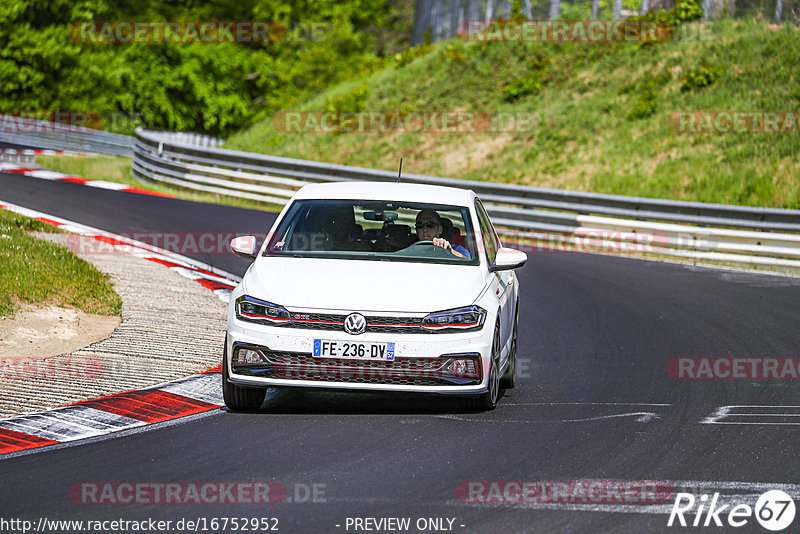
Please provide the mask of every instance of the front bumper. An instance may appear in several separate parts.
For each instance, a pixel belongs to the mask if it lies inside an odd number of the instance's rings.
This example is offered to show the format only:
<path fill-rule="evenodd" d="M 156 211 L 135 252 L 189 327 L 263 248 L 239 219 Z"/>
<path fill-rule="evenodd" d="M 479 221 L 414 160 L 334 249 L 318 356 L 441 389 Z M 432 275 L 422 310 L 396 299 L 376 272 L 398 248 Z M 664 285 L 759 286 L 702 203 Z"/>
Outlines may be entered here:
<path fill-rule="evenodd" d="M 354 336 L 341 331 L 319 331 L 254 324 L 229 317 L 227 355 L 230 382 L 243 386 L 316 388 L 427 393 L 463 395 L 478 394 L 486 391 L 487 375 L 491 350 L 491 329 L 485 328 L 476 332 L 441 334 L 400 334 L 370 333 Z M 313 339 L 349 342 L 395 342 L 395 361 L 357 359 L 313 358 Z M 455 373 L 442 372 L 454 358 L 473 363 L 468 372 Z M 239 362 L 238 351 L 244 348 L 260 351 L 261 362 Z"/>

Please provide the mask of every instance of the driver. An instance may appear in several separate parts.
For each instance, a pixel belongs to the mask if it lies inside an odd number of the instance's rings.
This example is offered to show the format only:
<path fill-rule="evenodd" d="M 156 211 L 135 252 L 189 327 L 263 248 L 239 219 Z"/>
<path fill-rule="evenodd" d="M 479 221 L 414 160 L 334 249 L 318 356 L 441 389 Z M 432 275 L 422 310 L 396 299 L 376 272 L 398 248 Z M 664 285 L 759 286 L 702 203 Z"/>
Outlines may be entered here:
<path fill-rule="evenodd" d="M 450 251 L 456 256 L 460 257 L 471 258 L 470 252 L 459 244 L 454 247 L 445 239 L 441 237 L 443 229 L 440 216 L 435 210 L 429 209 L 423 209 L 417 214 L 415 227 L 419 241 L 431 240 L 435 246 L 438 246 Z"/>

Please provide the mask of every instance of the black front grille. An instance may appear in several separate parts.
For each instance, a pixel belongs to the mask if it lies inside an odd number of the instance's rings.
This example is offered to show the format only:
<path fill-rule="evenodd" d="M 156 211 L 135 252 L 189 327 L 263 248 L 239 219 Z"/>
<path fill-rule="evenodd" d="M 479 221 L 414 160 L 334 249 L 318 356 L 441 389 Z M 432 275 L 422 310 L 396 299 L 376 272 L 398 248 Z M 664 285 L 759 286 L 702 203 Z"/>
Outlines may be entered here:
<path fill-rule="evenodd" d="M 322 358 L 315 358 L 307 353 L 299 353 L 275 351 L 259 348 L 259 352 L 263 355 L 263 361 L 256 363 L 238 363 L 234 359 L 233 370 L 237 374 L 267 378 L 372 384 L 383 384 L 425 386 L 454 386 L 475 385 L 480 383 L 481 372 L 480 361 L 477 357 L 474 361 L 474 371 L 468 376 L 442 376 L 441 371 L 448 362 L 449 358 L 399 358 L 393 361 L 357 360 Z"/>
<path fill-rule="evenodd" d="M 421 327 L 422 318 L 397 317 L 365 316 L 367 323 L 366 332 L 417 333 L 431 333 L 431 331 Z M 292 321 L 284 326 L 296 328 L 319 330 L 330 330 L 343 331 L 346 315 L 336 314 L 307 314 L 296 312 L 290 312 Z"/>

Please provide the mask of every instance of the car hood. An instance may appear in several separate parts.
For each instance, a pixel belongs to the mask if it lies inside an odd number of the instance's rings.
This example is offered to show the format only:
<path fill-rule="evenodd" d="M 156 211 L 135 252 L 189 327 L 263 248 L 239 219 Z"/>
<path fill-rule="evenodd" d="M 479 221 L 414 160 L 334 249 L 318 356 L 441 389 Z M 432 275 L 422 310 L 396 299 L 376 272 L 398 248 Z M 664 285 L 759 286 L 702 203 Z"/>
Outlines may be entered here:
<path fill-rule="evenodd" d="M 245 276 L 243 288 L 248 295 L 289 308 L 305 308 L 348 311 L 425 313 L 471 305 L 481 293 L 486 282 L 482 276 L 480 267 L 406 262 L 293 258 L 258 257 Z"/>

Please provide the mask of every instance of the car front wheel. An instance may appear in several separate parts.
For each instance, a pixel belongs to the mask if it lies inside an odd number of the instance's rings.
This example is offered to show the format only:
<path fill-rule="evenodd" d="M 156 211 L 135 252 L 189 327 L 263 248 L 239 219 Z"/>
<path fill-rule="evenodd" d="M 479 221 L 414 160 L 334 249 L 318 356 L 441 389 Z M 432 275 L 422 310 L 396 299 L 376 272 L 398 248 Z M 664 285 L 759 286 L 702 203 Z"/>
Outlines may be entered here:
<path fill-rule="evenodd" d="M 226 341 L 223 355 L 222 372 L 222 382 L 223 396 L 225 404 L 231 411 L 256 411 L 262 404 L 265 398 L 267 388 L 257 387 L 244 387 L 235 385 L 228 380 L 229 376 L 227 352 L 227 341 Z"/>
<path fill-rule="evenodd" d="M 487 385 L 487 391 L 480 395 L 468 398 L 466 403 L 468 409 L 479 411 L 490 411 L 496 408 L 500 395 L 499 354 L 500 356 L 500 329 L 498 323 L 495 328 L 492 350 L 491 361 Z"/>
<path fill-rule="evenodd" d="M 517 346 L 519 314 L 519 304 L 518 300 L 515 309 L 514 324 L 512 336 L 512 342 L 508 359 L 508 365 L 505 373 L 500 382 L 500 387 L 503 389 L 512 389 L 515 387 L 517 350 Z"/>

